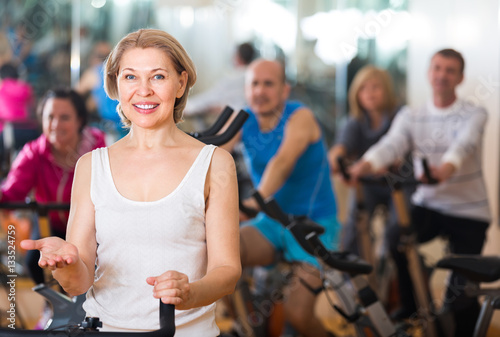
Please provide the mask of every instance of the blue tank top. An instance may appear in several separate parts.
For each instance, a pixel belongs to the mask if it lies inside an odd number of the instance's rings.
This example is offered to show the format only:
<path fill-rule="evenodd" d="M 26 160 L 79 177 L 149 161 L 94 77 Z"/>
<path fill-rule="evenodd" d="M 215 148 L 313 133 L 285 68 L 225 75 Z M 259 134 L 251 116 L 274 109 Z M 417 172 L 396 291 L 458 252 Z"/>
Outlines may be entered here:
<path fill-rule="evenodd" d="M 285 212 L 296 215 L 306 215 L 313 219 L 318 219 L 335 215 L 337 210 L 330 177 L 330 171 L 327 156 L 326 145 L 322 136 L 317 142 L 310 145 L 298 160 L 291 174 L 283 186 L 274 196 L 275 200 L 279 203 Z M 287 121 L 294 112 L 303 105 L 298 102 L 289 101 L 286 105 L 281 119 L 277 126 L 271 131 L 263 132 L 259 129 L 258 121 L 250 109 L 246 109 L 250 115 L 242 128 L 242 139 L 244 146 L 244 156 L 254 187 L 259 185 L 266 166 L 270 160 L 277 152 L 282 140 Z"/>

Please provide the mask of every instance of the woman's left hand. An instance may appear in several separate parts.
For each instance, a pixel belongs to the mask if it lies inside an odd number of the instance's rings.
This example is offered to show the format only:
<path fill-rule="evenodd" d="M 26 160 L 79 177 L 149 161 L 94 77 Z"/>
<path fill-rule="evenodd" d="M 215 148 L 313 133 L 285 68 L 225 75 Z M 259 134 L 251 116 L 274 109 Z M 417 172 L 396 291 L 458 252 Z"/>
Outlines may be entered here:
<path fill-rule="evenodd" d="M 167 271 L 159 276 L 153 277 L 148 277 L 146 281 L 150 285 L 154 286 L 153 291 L 153 296 L 166 304 L 171 304 L 175 305 L 177 310 L 190 309 L 189 304 L 191 297 L 191 291 L 188 277 L 184 274 L 176 271 Z"/>

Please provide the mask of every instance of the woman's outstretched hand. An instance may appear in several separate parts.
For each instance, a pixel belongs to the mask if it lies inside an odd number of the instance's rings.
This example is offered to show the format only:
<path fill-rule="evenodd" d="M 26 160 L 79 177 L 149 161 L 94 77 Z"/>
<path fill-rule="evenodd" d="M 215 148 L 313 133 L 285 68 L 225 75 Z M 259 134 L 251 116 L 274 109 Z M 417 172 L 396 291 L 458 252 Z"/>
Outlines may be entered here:
<path fill-rule="evenodd" d="M 77 247 L 70 243 L 69 243 L 62 239 L 57 237 L 49 237 L 37 240 L 25 240 L 21 241 L 21 248 L 29 250 L 39 250 L 41 254 L 38 265 L 42 268 L 46 268 L 53 271 L 59 268 L 63 268 L 70 265 L 75 264 L 79 257 Z"/>
<path fill-rule="evenodd" d="M 153 277 L 148 277 L 146 281 L 148 284 L 154 286 L 153 291 L 153 296 L 156 298 L 161 299 L 163 303 L 175 305 L 177 309 L 188 309 L 190 308 L 189 304 L 191 296 L 189 280 L 186 274 L 175 271 L 167 271 L 159 276 Z"/>

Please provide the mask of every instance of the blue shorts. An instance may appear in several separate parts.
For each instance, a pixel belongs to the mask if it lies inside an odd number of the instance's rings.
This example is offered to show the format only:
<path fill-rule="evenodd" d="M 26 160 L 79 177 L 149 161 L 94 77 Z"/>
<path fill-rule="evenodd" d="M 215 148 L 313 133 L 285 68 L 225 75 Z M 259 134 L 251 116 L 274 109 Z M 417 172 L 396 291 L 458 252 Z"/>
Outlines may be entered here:
<path fill-rule="evenodd" d="M 273 246 L 276 250 L 282 252 L 286 260 L 290 262 L 306 262 L 314 266 L 319 269 L 320 265 L 316 258 L 305 251 L 294 238 L 290 231 L 278 222 L 270 218 L 261 212 L 253 219 L 249 221 L 247 225 L 256 228 Z M 341 226 L 337 219 L 336 215 L 328 217 L 314 220 L 317 223 L 325 228 L 325 232 L 319 238 L 328 250 L 338 250 L 340 238 Z"/>

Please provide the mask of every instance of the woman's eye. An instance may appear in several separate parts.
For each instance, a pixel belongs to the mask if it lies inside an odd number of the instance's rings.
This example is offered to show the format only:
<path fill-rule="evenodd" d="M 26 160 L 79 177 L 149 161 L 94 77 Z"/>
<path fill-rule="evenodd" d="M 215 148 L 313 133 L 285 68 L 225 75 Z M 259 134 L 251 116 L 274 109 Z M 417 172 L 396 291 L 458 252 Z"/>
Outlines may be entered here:
<path fill-rule="evenodd" d="M 133 75 L 125 75 L 125 79 L 130 80 L 135 79 L 135 76 Z"/>
<path fill-rule="evenodd" d="M 158 75 L 155 75 L 152 77 L 156 80 L 160 80 L 165 78 L 165 76 L 160 74 L 156 74 Z"/>

